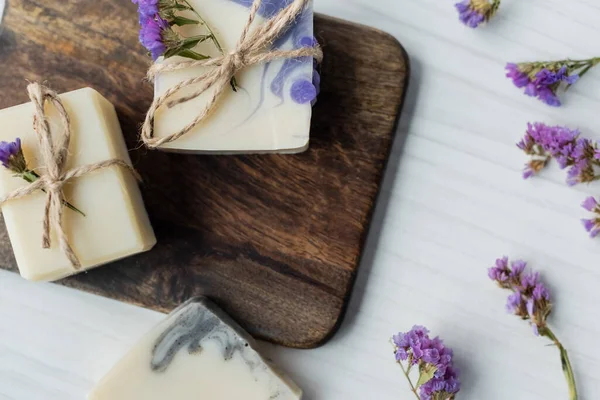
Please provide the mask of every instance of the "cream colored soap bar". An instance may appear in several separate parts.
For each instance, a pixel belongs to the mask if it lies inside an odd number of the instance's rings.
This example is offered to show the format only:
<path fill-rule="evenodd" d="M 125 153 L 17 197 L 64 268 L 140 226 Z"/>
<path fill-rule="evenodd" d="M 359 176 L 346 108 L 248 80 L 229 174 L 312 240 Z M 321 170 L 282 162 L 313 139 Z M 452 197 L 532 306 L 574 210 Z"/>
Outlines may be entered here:
<path fill-rule="evenodd" d="M 42 223 L 46 194 L 41 191 L 25 197 L 9 201 L 1 207 L 14 253 L 21 275 L 30 280 L 55 280 L 115 260 L 148 250 L 154 246 L 156 240 L 145 209 L 137 182 L 131 173 L 116 165 L 69 181 L 64 188 L 66 200 L 85 213 L 85 217 L 67 208 L 63 214 L 63 226 L 75 253 L 82 263 L 82 269 L 76 272 L 65 255 L 59 248 L 56 236 L 52 234 L 52 248 L 42 249 Z M 111 103 L 94 90 L 87 88 L 60 95 L 72 122 L 72 133 L 66 169 L 116 158 L 131 163 L 114 107 Z M 20 136 L 23 149 L 29 168 L 41 174 L 39 144 L 32 127 L 34 107 L 29 103 L 0 111 L 0 140 L 10 142 Z M 0 196 L 27 185 L 23 179 L 13 176 L 9 170 L 0 167 Z M 65 134 L 54 106 L 46 104 L 46 111 L 53 136 Z"/>
<path fill-rule="evenodd" d="M 164 150 L 198 153 L 264 153 L 269 152 L 292 153 L 304 151 L 308 147 L 312 110 L 311 102 L 316 94 L 318 74 L 314 70 L 312 58 L 275 61 L 248 67 L 235 76 L 241 89 L 236 92 L 228 88 L 206 120 L 184 136 L 160 147 Z M 251 0 L 189 0 L 190 4 L 202 15 L 213 29 L 226 51 L 233 49 L 237 43 L 242 29 L 247 22 Z M 196 99 L 171 108 L 165 107 L 159 109 L 155 119 L 155 137 L 165 137 L 180 130 L 191 121 L 206 104 L 213 91 L 209 89 Z M 312 3 L 307 8 L 292 27 L 273 45 L 275 49 L 288 50 L 313 45 L 313 18 Z M 205 67 L 199 67 L 160 74 L 155 82 L 155 96 L 162 95 L 165 91 L 184 80 L 201 75 Z M 291 0 L 270 0 L 263 2 L 254 26 L 262 23 L 289 4 Z M 186 25 L 180 29 L 185 37 L 189 37 L 206 33 L 200 25 Z M 196 47 L 198 52 L 216 57 L 220 54 L 209 40 Z M 174 99 L 193 92 L 198 85 L 191 85 L 172 97 Z M 188 18 L 194 18 L 193 14 L 189 12 Z M 179 56 L 165 61 L 171 62 Z"/>
<path fill-rule="evenodd" d="M 263 359 L 255 349 L 255 344 L 251 337 L 217 307 L 205 298 L 195 298 L 184 304 L 170 314 L 166 319 L 143 338 L 109 373 L 88 396 L 89 400 L 255 400 L 300 400 L 303 394 L 298 387 Z"/>

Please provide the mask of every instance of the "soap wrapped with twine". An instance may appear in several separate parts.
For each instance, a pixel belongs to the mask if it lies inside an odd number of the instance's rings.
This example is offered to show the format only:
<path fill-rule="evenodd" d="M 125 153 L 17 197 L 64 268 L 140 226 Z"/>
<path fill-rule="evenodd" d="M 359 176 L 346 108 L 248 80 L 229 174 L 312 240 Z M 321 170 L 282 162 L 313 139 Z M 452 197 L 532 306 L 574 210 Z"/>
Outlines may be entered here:
<path fill-rule="evenodd" d="M 76 270 L 81 268 L 81 263 L 72 248 L 63 227 L 63 207 L 69 206 L 65 199 L 63 189 L 65 184 L 72 179 L 109 167 L 118 166 L 128 171 L 139 181 L 141 178 L 135 169 L 123 160 L 113 159 L 77 167 L 70 170 L 65 170 L 71 136 L 72 135 L 70 118 L 63 103 L 56 92 L 38 83 L 31 83 L 27 89 L 29 97 L 35 109 L 34 114 L 33 128 L 39 141 L 41 156 L 41 168 L 46 172 L 33 182 L 26 186 L 15 190 L 0 198 L 0 205 L 12 200 L 21 198 L 30 195 L 39 190 L 45 191 L 46 195 L 45 206 L 43 212 L 43 224 L 42 247 L 46 249 L 51 248 L 50 230 L 54 229 L 58 237 L 59 245 L 71 264 Z M 55 142 L 53 138 L 45 111 L 46 102 L 50 103 L 56 108 L 65 131 Z"/>
<path fill-rule="evenodd" d="M 312 57 L 321 63 L 323 56 L 322 49 L 317 45 L 313 47 L 305 47 L 293 50 L 275 50 L 271 48 L 274 41 L 285 32 L 310 2 L 310 0 L 295 0 L 250 33 L 250 29 L 263 0 L 254 0 L 250 10 L 249 16 L 236 46 L 232 51 L 221 56 L 203 60 L 191 61 L 179 61 L 167 64 L 154 63 L 148 72 L 148 80 L 153 81 L 158 74 L 196 67 L 215 67 L 197 77 L 183 81 L 168 90 L 162 95 L 154 99 L 148 111 L 142 128 L 141 139 L 149 148 L 155 148 L 167 143 L 174 141 L 188 133 L 204 120 L 215 106 L 219 98 L 229 86 L 231 81 L 239 71 L 247 67 L 280 59 L 289 59 L 305 57 Z M 179 131 L 164 137 L 158 138 L 154 137 L 154 121 L 157 110 L 166 105 L 170 108 L 197 98 L 207 90 L 215 88 L 207 104 L 192 121 Z M 170 98 L 188 86 L 198 84 L 200 85 L 192 94 L 175 99 Z"/>

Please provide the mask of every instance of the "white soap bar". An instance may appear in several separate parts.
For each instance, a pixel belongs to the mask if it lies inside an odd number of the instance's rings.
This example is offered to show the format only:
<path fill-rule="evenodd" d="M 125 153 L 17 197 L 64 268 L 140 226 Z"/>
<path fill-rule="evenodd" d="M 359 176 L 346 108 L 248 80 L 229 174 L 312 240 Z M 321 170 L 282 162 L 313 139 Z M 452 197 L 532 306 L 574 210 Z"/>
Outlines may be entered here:
<path fill-rule="evenodd" d="M 313 84 L 313 60 L 309 58 L 274 61 L 270 63 L 251 66 L 235 75 L 240 88 L 237 93 L 228 87 L 209 116 L 189 133 L 173 142 L 164 144 L 161 148 L 165 150 L 198 153 L 262 153 L 271 152 L 292 153 L 304 151 L 308 147 L 312 110 L 311 99 L 297 93 L 306 93 L 302 89 Z M 199 12 L 215 32 L 222 46 L 228 51 L 234 48 L 247 21 L 252 0 L 189 0 L 190 4 Z M 155 137 L 163 137 L 178 131 L 193 120 L 215 91 L 209 88 L 198 98 L 171 108 L 162 107 L 155 116 Z M 273 46 L 284 51 L 311 45 L 313 41 L 313 18 L 312 3 L 287 32 Z M 207 67 L 199 67 L 161 74 L 156 78 L 155 95 L 160 95 L 183 80 L 199 76 Z M 289 4 L 290 0 L 265 0 L 253 26 L 260 24 Z M 216 56 L 220 55 L 211 41 L 206 41 L 195 48 L 200 53 Z M 185 37 L 207 33 L 201 26 L 187 25 L 179 29 Z M 198 85 L 191 85 L 172 97 L 174 99 L 193 92 Z M 164 62 L 170 62 L 181 57 L 173 57 Z M 184 14 L 194 19 L 194 13 Z"/>
<path fill-rule="evenodd" d="M 82 263 L 82 268 L 76 272 L 59 246 L 57 238 L 51 228 L 51 249 L 42 249 L 42 223 L 46 194 L 40 191 L 25 197 L 9 201 L 1 207 L 14 253 L 21 275 L 30 280 L 55 280 L 117 259 L 148 250 L 154 246 L 156 240 L 148 218 L 137 182 L 130 172 L 118 166 L 112 166 L 69 181 L 64 187 L 66 200 L 83 212 L 85 217 L 69 209 L 63 211 L 63 226 L 75 253 Z M 131 163 L 115 110 L 111 103 L 93 89 L 87 88 L 60 95 L 72 122 L 72 134 L 67 161 L 66 169 L 116 158 Z M 38 140 L 33 130 L 34 106 L 28 103 L 0 111 L 0 140 L 10 142 L 20 136 L 24 153 L 29 168 L 43 174 Z M 29 184 L 22 179 L 14 176 L 12 172 L 0 166 L 0 196 L 19 188 Z M 54 105 L 46 104 L 46 111 L 54 138 L 65 133 Z"/>
<path fill-rule="evenodd" d="M 294 400 L 302 399 L 302 392 L 296 385 L 274 368 L 257 353 L 253 339 L 215 305 L 204 298 L 194 298 L 178 308 L 141 340 L 101 381 L 88 397 L 89 400 Z"/>

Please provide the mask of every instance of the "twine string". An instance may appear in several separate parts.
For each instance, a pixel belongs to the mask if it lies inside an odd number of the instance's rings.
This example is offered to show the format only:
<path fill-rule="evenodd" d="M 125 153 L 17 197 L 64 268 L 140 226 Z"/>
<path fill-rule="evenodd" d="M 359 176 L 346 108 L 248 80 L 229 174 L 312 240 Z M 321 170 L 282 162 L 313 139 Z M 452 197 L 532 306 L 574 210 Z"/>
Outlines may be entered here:
<path fill-rule="evenodd" d="M 41 163 L 45 170 L 45 174 L 31 184 L 15 190 L 0 198 L 0 205 L 12 200 L 28 196 L 39 190 L 44 190 L 46 195 L 43 218 L 42 246 L 45 250 L 51 247 L 51 228 L 56 233 L 60 248 L 67 257 L 72 266 L 76 269 L 81 269 L 81 264 L 70 244 L 62 223 L 64 207 L 66 203 L 63 189 L 65 184 L 72 179 L 112 166 L 119 166 L 132 173 L 136 179 L 141 180 L 140 176 L 134 168 L 124 161 L 119 159 L 112 159 L 81 166 L 65 171 L 69 146 L 72 134 L 70 117 L 57 93 L 38 83 L 31 83 L 27 88 L 29 97 L 34 107 L 34 120 L 33 127 L 39 142 L 41 157 Z M 49 123 L 45 111 L 45 102 L 51 103 L 56 109 L 64 129 L 64 134 L 59 136 L 56 144 L 53 139 Z"/>
<path fill-rule="evenodd" d="M 267 20 L 251 32 L 251 28 L 263 0 L 254 0 L 246 23 L 243 28 L 237 44 L 234 50 L 221 56 L 204 60 L 186 61 L 178 61 L 170 63 L 155 63 L 149 70 L 147 76 L 150 81 L 154 80 L 158 74 L 196 67 L 214 67 L 196 77 L 185 80 L 170 88 L 163 94 L 154 99 L 148 111 L 142 128 L 141 139 L 148 147 L 155 148 L 178 139 L 192 130 L 205 119 L 214 107 L 220 97 L 228 87 L 231 80 L 241 70 L 247 67 L 280 59 L 290 59 L 304 57 L 311 57 L 321 62 L 323 55 L 322 49 L 317 45 L 313 47 L 304 47 L 292 50 L 270 50 L 276 39 L 283 34 L 302 12 L 311 0 L 295 0 L 273 17 Z M 207 103 L 190 123 L 177 132 L 157 139 L 154 135 L 154 121 L 157 111 L 165 105 L 170 108 L 197 98 L 207 90 L 214 89 Z M 195 84 L 199 84 L 195 91 L 188 95 L 174 99 L 170 99 L 183 89 Z"/>

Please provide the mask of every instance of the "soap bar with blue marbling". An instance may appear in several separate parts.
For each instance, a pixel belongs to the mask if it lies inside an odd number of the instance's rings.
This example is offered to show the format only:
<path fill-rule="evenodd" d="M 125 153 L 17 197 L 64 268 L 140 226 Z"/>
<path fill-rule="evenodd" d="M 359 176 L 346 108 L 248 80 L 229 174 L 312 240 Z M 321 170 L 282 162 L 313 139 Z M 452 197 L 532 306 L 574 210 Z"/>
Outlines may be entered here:
<path fill-rule="evenodd" d="M 206 298 L 194 298 L 173 311 L 165 320 L 143 338 L 109 373 L 90 394 L 88 400 L 172 400 L 299 400 L 302 396 L 301 390 L 261 357 L 256 350 L 254 340 L 221 310 Z"/>
<path fill-rule="evenodd" d="M 280 60 L 247 67 L 235 75 L 240 89 L 236 92 L 230 89 L 225 91 L 208 117 L 190 132 L 174 141 L 159 147 L 166 150 L 197 153 L 251 153 L 274 152 L 292 153 L 305 150 L 308 145 L 313 101 L 316 95 L 319 78 L 313 67 L 313 60 L 308 58 Z M 189 0 L 190 4 L 199 12 L 216 34 L 226 52 L 236 47 L 242 29 L 248 20 L 249 8 L 254 0 Z M 206 104 L 214 89 L 208 89 L 199 98 L 171 107 L 163 107 L 158 110 L 155 120 L 155 137 L 160 138 L 178 131 L 190 122 Z M 290 28 L 273 44 L 273 48 L 286 50 L 313 45 L 313 17 L 312 2 L 307 7 Z M 183 80 L 199 76 L 207 67 L 197 67 L 159 74 L 155 82 L 155 95 L 159 96 Z M 254 23 L 253 28 L 270 18 L 292 2 L 292 0 L 264 0 Z M 189 37 L 207 33 L 201 25 L 186 25 L 177 28 L 183 36 Z M 194 48 L 200 53 L 218 57 L 219 52 L 210 40 Z M 193 92 L 197 85 L 191 85 L 173 97 L 177 98 Z M 195 18 L 191 12 L 182 13 L 190 18 Z M 173 57 L 166 60 L 167 63 L 181 58 Z"/>

